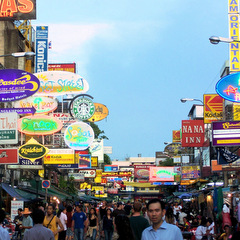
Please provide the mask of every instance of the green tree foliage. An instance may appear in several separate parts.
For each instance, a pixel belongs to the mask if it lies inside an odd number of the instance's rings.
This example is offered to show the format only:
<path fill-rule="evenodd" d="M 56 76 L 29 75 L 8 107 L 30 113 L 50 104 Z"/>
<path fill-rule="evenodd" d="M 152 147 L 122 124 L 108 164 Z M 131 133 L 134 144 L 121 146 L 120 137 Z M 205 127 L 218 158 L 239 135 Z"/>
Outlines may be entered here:
<path fill-rule="evenodd" d="M 98 125 L 92 122 L 90 122 L 90 125 L 93 129 L 95 135 L 95 139 L 107 139 L 108 141 L 108 137 L 104 135 L 105 132 L 99 129 Z"/>
<path fill-rule="evenodd" d="M 74 177 L 70 176 L 72 177 L 69 177 L 68 181 L 65 181 L 63 176 L 60 176 L 59 181 L 59 188 L 60 188 L 66 191 L 67 193 L 72 194 L 76 194 L 76 189 L 74 185 Z"/>
<path fill-rule="evenodd" d="M 159 166 L 174 166 L 173 159 L 172 158 L 168 158 L 164 161 L 159 163 Z"/>
<path fill-rule="evenodd" d="M 112 162 L 110 158 L 107 154 L 104 154 L 104 165 L 111 165 L 112 163 Z"/>

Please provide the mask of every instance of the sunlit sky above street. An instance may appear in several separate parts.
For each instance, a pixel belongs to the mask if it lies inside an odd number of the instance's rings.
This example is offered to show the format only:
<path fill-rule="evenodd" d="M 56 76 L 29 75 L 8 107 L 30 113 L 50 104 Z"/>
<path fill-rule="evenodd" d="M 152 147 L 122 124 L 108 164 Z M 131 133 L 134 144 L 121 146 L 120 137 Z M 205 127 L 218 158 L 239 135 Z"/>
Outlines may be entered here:
<path fill-rule="evenodd" d="M 66 1 L 61 0 L 37 0 L 37 20 L 32 21 L 32 25 L 49 26 L 49 41 L 52 41 L 52 50 L 49 50 L 49 63 L 66 63 L 77 62 L 77 73 L 86 79 L 90 86 L 89 94 L 94 97 L 94 102 L 105 104 L 108 108 L 110 113 L 107 119 L 97 123 L 109 139 L 104 141 L 104 146 L 113 146 L 113 154 L 109 155 L 113 159 L 123 160 L 127 157 L 137 157 L 138 153 L 145 157 L 154 157 L 156 151 L 163 151 L 165 142 L 172 142 L 172 130 L 179 130 L 181 126 L 181 120 L 186 119 L 193 102 L 181 103 L 180 99 L 184 97 L 202 99 L 205 93 L 215 93 L 215 85 L 219 79 L 220 70 L 228 56 L 228 44 L 224 43 L 213 45 L 208 40 L 211 35 L 228 37 L 228 1 L 212 0 L 75 0 Z"/>

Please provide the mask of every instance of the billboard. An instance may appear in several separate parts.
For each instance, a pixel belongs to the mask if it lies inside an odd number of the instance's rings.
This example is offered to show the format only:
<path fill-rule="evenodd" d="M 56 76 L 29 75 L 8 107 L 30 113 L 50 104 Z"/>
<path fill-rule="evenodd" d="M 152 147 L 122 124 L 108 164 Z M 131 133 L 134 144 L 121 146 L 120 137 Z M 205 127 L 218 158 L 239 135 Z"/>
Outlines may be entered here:
<path fill-rule="evenodd" d="M 149 181 L 154 182 L 159 182 L 157 181 L 165 182 L 163 181 L 169 182 L 173 182 L 174 180 L 174 175 L 175 177 L 176 173 L 174 173 L 174 167 L 154 167 L 150 166 L 149 169 Z"/>
<path fill-rule="evenodd" d="M 36 48 L 35 67 L 35 72 L 37 73 L 47 71 L 48 67 L 48 26 L 37 26 L 36 29 Z"/>
<path fill-rule="evenodd" d="M 63 124 L 63 126 L 61 132 L 63 132 L 64 133 L 67 127 L 71 125 L 71 124 L 76 122 L 76 120 L 74 120 L 70 114 L 71 113 L 51 113 L 50 116 L 52 116 L 56 118 L 62 122 Z"/>
<path fill-rule="evenodd" d="M 76 63 L 57 63 L 55 64 L 48 64 L 48 71 L 65 71 L 69 72 L 76 73 Z"/>
<path fill-rule="evenodd" d="M 200 176 L 200 166 L 183 166 L 182 169 L 182 177 L 180 178 L 185 179 L 199 178 Z"/>
<path fill-rule="evenodd" d="M 74 152 L 72 149 L 50 149 L 48 154 L 44 157 L 44 164 L 73 164 L 75 163 Z"/>
<path fill-rule="evenodd" d="M 213 121 L 217 121 L 222 120 L 223 116 L 223 105 L 224 99 L 217 94 L 205 94 L 204 96 L 203 94 L 204 106 L 204 123 L 210 123 Z"/>
<path fill-rule="evenodd" d="M 0 149 L 0 164 L 18 164 L 18 149 L 14 149 L 12 148 L 10 149 L 6 148 L 2 148 L 4 149 Z"/>
<path fill-rule="evenodd" d="M 94 103 L 95 109 L 95 111 L 92 117 L 87 120 L 90 122 L 95 122 L 100 121 L 104 119 L 108 116 L 109 112 L 108 108 L 104 105 L 99 103 Z"/>
<path fill-rule="evenodd" d="M 134 178 L 146 180 L 149 180 L 149 169 L 151 165 L 134 165 Z"/>
<path fill-rule="evenodd" d="M 98 163 L 103 163 L 104 161 L 104 155 L 103 150 L 104 152 L 103 140 L 101 139 L 102 140 L 98 139 L 94 139 L 93 142 L 90 147 L 90 151 L 92 155 L 92 157 L 98 157 Z"/>
<path fill-rule="evenodd" d="M 89 178 L 95 178 L 96 176 L 96 169 L 81 169 L 80 168 L 79 173 L 84 175 L 84 177 Z"/>
<path fill-rule="evenodd" d="M 202 120 L 182 120 L 182 147 L 203 147 L 204 141 L 204 121 Z"/>
<path fill-rule="evenodd" d="M 233 121 L 240 121 L 240 103 L 233 103 Z"/>
<path fill-rule="evenodd" d="M 105 165 L 104 168 L 105 173 L 107 171 L 118 171 L 118 165 Z"/>
<path fill-rule="evenodd" d="M 172 141 L 173 143 L 180 142 L 181 142 L 181 137 L 180 130 L 173 130 L 172 133 Z"/>
<path fill-rule="evenodd" d="M 240 121 L 230 121 L 226 122 L 213 122 L 212 125 L 212 142 L 213 146 L 236 146 L 240 145 Z"/>
<path fill-rule="evenodd" d="M 91 167 L 98 167 L 98 157 L 95 157 L 91 156 Z"/>
<path fill-rule="evenodd" d="M 79 168 L 91 168 L 91 155 L 89 154 L 81 154 L 81 151 L 75 151 L 75 158 L 76 162 L 80 163 L 79 164 Z"/>
<path fill-rule="evenodd" d="M 7 0 L 1 0 L 0 3 L 0 21 L 6 21 L 19 20 L 23 20 L 36 19 L 36 0 L 13 0 L 11 1 Z"/>

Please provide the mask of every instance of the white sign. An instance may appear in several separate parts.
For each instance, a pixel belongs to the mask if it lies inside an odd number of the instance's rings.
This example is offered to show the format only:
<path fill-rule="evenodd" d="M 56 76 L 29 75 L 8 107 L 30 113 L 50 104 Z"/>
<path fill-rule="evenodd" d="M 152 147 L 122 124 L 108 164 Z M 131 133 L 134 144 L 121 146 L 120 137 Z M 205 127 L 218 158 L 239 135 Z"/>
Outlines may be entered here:
<path fill-rule="evenodd" d="M 189 163 L 189 156 L 182 156 L 182 163 Z"/>
<path fill-rule="evenodd" d="M 79 174 L 83 174 L 85 178 L 95 178 L 96 176 L 96 170 L 95 169 L 81 170 L 83 169 L 79 170 Z"/>
<path fill-rule="evenodd" d="M 104 146 L 104 154 L 112 154 L 112 146 Z"/>
<path fill-rule="evenodd" d="M 18 142 L 18 125 L 17 127 L 18 114 L 15 112 L 12 112 L 8 113 L 1 113 L 0 116 L 0 144 L 17 144 Z"/>
<path fill-rule="evenodd" d="M 70 177 L 74 177 L 74 181 L 78 181 L 83 182 L 85 180 L 84 175 L 85 174 L 79 173 L 69 173 L 68 176 Z"/>
<path fill-rule="evenodd" d="M 73 118 L 71 116 L 69 113 L 53 113 L 49 115 L 52 116 L 56 118 L 62 122 L 63 124 L 63 126 L 61 132 L 64 133 L 67 127 L 71 125 L 71 124 L 76 122 L 77 121 Z"/>
<path fill-rule="evenodd" d="M 95 139 L 94 140 L 91 146 L 90 147 L 90 152 L 91 152 L 93 157 L 98 157 L 98 163 L 103 163 L 104 161 L 103 144 L 103 140 Z"/>
<path fill-rule="evenodd" d="M 172 159 L 174 159 L 174 163 L 181 163 L 181 156 L 176 156 Z"/>
<path fill-rule="evenodd" d="M 24 202 L 22 201 L 11 201 L 11 219 L 14 220 L 15 216 L 19 215 L 18 214 L 18 210 L 19 208 L 24 209 Z"/>

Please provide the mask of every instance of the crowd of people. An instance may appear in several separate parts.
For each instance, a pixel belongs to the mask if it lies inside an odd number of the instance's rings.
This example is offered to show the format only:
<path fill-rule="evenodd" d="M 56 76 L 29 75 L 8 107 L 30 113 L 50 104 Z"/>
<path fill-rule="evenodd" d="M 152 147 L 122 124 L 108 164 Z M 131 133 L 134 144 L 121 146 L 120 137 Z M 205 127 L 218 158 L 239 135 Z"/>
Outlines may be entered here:
<path fill-rule="evenodd" d="M 230 219 L 228 209 L 224 205 L 222 215 L 222 222 L 217 221 L 198 214 L 194 213 L 193 209 L 184 207 L 182 204 L 166 204 L 157 198 L 149 200 L 146 204 L 139 201 L 132 203 L 128 202 L 124 205 L 122 202 L 114 203 L 107 203 L 105 200 L 98 205 L 95 203 L 91 204 L 87 203 L 83 204 L 70 204 L 62 203 L 57 210 L 54 205 L 50 204 L 44 207 L 40 205 L 30 210 L 28 208 L 22 209 L 18 209 L 18 214 L 14 220 L 16 225 L 14 239 L 29 240 L 83 240 L 87 239 L 96 240 L 102 239 L 109 240 L 152 240 L 156 239 L 163 240 L 169 240 L 194 239 L 198 240 L 203 239 L 213 240 L 216 239 L 230 240 L 240 239 L 239 229 L 239 223 Z M 0 239 L 6 240 L 10 239 L 8 232 L 0 225 Z M 6 220 L 4 211 L 0 209 L 0 224 L 4 225 Z M 196 234 L 188 234 L 194 232 Z"/>

